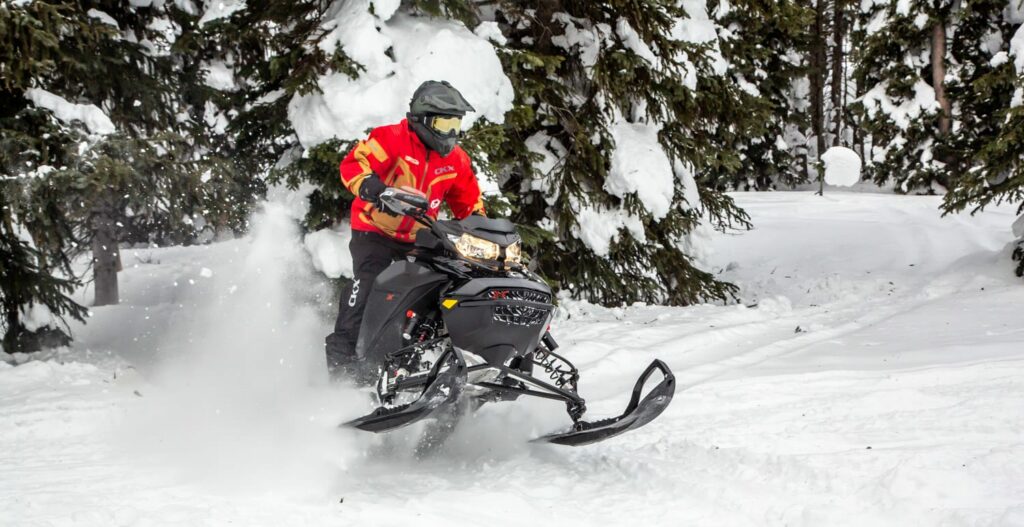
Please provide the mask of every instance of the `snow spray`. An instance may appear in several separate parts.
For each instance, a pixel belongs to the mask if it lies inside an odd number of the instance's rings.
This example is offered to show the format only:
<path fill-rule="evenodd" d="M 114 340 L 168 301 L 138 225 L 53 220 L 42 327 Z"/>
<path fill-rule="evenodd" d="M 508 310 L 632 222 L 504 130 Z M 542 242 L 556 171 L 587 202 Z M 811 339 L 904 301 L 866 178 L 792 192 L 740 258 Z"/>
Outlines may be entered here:
<path fill-rule="evenodd" d="M 313 490 L 328 491 L 350 453 L 357 450 L 344 442 L 356 440 L 336 429 L 346 413 L 356 406 L 356 392 L 327 386 L 322 340 L 328 328 L 311 303 L 305 300 L 306 294 L 327 285 L 313 276 L 293 213 L 284 205 L 267 202 L 253 218 L 251 237 L 245 256 L 229 271 L 215 275 L 214 294 L 204 299 L 188 320 L 173 327 L 161 352 L 163 359 L 152 380 L 155 385 L 139 402 L 138 415 L 130 416 L 131 438 L 141 455 L 181 470 L 184 478 L 199 479 L 223 489 L 240 492 L 307 493 Z"/>

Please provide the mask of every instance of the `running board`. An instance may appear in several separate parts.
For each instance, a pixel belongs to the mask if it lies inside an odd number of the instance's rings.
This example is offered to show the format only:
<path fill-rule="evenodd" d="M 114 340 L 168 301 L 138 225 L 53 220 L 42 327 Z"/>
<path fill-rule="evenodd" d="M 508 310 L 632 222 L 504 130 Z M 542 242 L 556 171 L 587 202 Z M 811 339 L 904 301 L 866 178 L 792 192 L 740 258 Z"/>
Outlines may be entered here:
<path fill-rule="evenodd" d="M 448 357 L 440 356 L 433 372 L 428 376 L 427 385 L 417 400 L 411 403 L 393 408 L 379 407 L 371 413 L 340 425 L 376 433 L 385 432 L 400 428 L 429 417 L 442 408 L 458 400 L 467 379 L 467 368 L 465 360 L 461 353 L 453 348 L 446 353 Z M 442 371 L 441 366 L 449 362 L 448 368 Z"/>
<path fill-rule="evenodd" d="M 629 404 L 623 414 L 617 417 L 594 422 L 578 421 L 570 431 L 545 435 L 531 441 L 573 446 L 579 446 L 598 442 L 644 426 L 659 416 L 670 404 L 675 392 L 675 378 L 671 371 L 663 361 L 655 359 L 647 368 L 636 382 Z M 641 395 L 646 382 L 655 370 L 660 370 L 664 376 L 663 380 L 641 399 Z"/>

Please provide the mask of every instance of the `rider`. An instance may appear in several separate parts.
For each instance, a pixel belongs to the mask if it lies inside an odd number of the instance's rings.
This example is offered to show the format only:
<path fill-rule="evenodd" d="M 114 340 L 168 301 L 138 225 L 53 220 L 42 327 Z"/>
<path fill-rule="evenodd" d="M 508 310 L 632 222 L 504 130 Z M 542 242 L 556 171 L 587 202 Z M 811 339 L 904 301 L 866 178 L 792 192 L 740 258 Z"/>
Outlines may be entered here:
<path fill-rule="evenodd" d="M 334 332 L 326 338 L 327 365 L 333 375 L 356 373 L 359 369 L 356 344 L 367 298 L 375 278 L 393 262 L 407 256 L 420 225 L 410 218 L 389 214 L 380 200 L 381 193 L 390 186 L 427 196 L 428 204 L 427 214 L 436 218 L 442 202 L 446 202 L 456 218 L 461 219 L 473 214 L 483 215 L 481 192 L 466 152 L 457 145 L 463 116 L 474 109 L 457 90 L 445 81 L 426 81 L 413 93 L 407 118 L 398 123 L 379 127 L 371 131 L 368 139 L 359 142 L 340 164 L 341 181 L 355 197 L 351 209 L 352 238 L 349 246 L 353 261 L 354 281 L 342 292 Z"/>

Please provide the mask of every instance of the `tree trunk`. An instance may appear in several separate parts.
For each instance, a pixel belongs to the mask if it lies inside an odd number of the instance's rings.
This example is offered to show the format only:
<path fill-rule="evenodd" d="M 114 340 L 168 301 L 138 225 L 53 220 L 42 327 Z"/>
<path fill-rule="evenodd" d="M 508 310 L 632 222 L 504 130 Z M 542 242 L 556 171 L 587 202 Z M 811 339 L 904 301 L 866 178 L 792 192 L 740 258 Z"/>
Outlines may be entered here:
<path fill-rule="evenodd" d="M 834 0 L 833 7 L 833 42 L 832 65 L 832 103 L 834 134 L 832 146 L 841 146 L 844 107 L 843 103 L 844 85 L 843 64 L 844 66 L 843 49 L 843 14 L 844 4 L 843 0 Z"/>
<path fill-rule="evenodd" d="M 827 0 L 817 0 L 815 21 L 813 31 L 813 41 L 811 53 L 811 79 L 812 131 L 816 138 L 816 164 L 818 168 L 819 194 L 823 194 L 824 176 L 824 170 L 820 159 L 825 150 L 825 142 L 824 89 L 826 74 L 826 59 L 827 55 L 824 34 L 825 9 Z"/>
<path fill-rule="evenodd" d="M 945 63 L 946 45 L 946 33 L 944 23 L 940 21 L 933 26 L 931 59 L 932 71 L 932 84 L 935 92 L 935 96 L 941 110 L 939 117 L 939 130 L 941 135 L 946 135 L 950 132 L 951 124 L 951 103 L 945 93 L 944 82 L 946 71 Z"/>
<path fill-rule="evenodd" d="M 94 306 L 114 305 L 119 303 L 119 295 L 117 275 L 120 256 L 117 241 L 115 221 L 112 212 L 109 208 L 103 207 L 94 208 L 92 223 L 92 242 L 94 277 L 95 297 Z"/>

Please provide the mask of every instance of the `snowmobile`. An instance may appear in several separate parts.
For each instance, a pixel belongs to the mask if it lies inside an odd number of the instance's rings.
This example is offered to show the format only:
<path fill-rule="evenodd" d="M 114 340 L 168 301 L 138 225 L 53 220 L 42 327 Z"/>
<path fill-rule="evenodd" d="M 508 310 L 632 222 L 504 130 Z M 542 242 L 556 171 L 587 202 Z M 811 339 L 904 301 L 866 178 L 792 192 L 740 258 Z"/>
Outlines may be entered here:
<path fill-rule="evenodd" d="M 474 410 L 484 403 L 514 400 L 524 395 L 564 402 L 572 424 L 567 430 L 539 437 L 532 441 L 574 446 L 598 442 L 640 427 L 658 417 L 670 403 L 675 391 L 675 378 L 665 362 L 654 360 L 637 379 L 625 411 L 617 417 L 590 422 L 583 419 L 587 404 L 578 392 L 580 376 L 577 368 L 565 357 L 555 352 L 559 347 L 549 331 L 554 309 L 552 291 L 544 281 L 521 263 L 521 239 L 510 220 L 472 215 L 462 220 L 436 220 L 427 215 L 426 197 L 391 187 L 380 195 L 383 208 L 421 223 L 410 258 L 393 263 L 374 281 L 360 329 L 357 352 L 364 364 L 377 366 L 376 397 L 379 406 L 371 413 L 343 424 L 368 432 L 388 432 L 430 417 L 438 419 L 469 403 Z M 662 380 L 644 395 L 644 387 L 655 372 L 661 373 Z"/>

